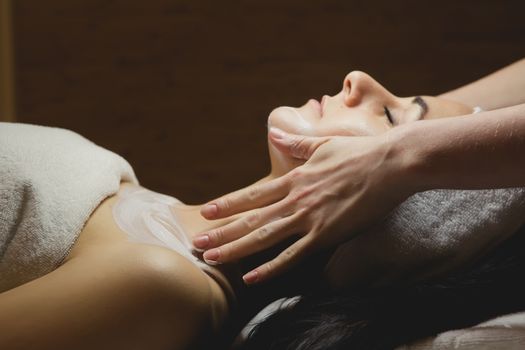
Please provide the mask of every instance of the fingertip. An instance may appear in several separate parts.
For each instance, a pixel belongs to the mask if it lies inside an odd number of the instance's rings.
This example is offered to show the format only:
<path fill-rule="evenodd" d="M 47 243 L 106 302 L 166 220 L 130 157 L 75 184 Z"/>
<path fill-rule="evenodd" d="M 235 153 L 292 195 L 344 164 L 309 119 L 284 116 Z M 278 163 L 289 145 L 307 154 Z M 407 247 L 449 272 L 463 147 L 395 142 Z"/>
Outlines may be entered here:
<path fill-rule="evenodd" d="M 220 262 L 218 261 L 221 256 L 220 249 L 218 248 L 214 248 L 216 249 L 211 249 L 206 251 L 203 255 L 203 259 L 209 264 L 216 264 Z"/>
<path fill-rule="evenodd" d="M 215 266 L 223 264 L 223 262 L 218 260 L 219 256 L 214 252 L 213 251 L 215 250 L 207 250 L 209 251 L 205 251 L 202 257 L 205 263 L 211 266 Z M 212 252 L 211 253 L 211 254 L 208 253 Z"/>
<path fill-rule="evenodd" d="M 203 234 L 205 235 L 200 235 L 194 238 L 193 241 L 193 245 L 197 250 L 202 252 L 206 248 L 209 246 L 210 242 L 210 238 L 208 234 Z"/>
<path fill-rule="evenodd" d="M 213 266 L 217 266 L 222 264 L 221 262 L 212 260 L 204 259 L 205 263 L 208 265 Z"/>
<path fill-rule="evenodd" d="M 274 127 L 271 127 L 269 131 L 269 136 L 273 138 L 274 139 L 279 140 L 283 139 L 286 135 L 286 133 L 282 130 L 278 128 Z"/>
<path fill-rule="evenodd" d="M 271 144 L 282 152 L 286 153 L 290 153 L 290 147 L 291 145 L 289 137 L 283 138 L 268 137 Z"/>
<path fill-rule="evenodd" d="M 259 281 L 259 274 L 257 270 L 253 270 L 246 274 L 242 277 L 245 283 L 248 284 L 253 284 Z"/>
<path fill-rule="evenodd" d="M 201 215 L 207 219 L 212 219 L 216 217 L 218 212 L 218 208 L 216 204 L 212 203 L 204 205 L 201 209 Z"/>

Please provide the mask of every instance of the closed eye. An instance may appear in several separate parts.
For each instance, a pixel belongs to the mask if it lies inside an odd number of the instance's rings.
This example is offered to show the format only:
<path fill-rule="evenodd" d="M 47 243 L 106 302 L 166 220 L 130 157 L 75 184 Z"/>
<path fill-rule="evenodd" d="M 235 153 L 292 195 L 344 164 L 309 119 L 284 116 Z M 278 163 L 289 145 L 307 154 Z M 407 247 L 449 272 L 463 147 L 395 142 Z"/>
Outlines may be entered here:
<path fill-rule="evenodd" d="M 387 118 L 391 124 L 391 125 L 395 125 L 395 122 L 389 109 L 387 108 L 389 107 L 384 106 L 384 112 Z"/>

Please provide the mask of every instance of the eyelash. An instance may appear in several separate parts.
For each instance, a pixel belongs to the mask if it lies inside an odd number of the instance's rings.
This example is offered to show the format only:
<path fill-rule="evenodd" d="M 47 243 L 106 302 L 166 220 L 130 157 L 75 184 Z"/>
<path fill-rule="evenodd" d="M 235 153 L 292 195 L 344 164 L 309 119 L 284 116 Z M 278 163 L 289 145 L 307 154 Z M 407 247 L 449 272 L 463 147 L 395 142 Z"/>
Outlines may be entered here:
<path fill-rule="evenodd" d="M 389 109 L 385 106 L 384 107 L 384 112 L 387 118 L 392 125 L 396 124 L 395 123 L 391 113 Z"/>

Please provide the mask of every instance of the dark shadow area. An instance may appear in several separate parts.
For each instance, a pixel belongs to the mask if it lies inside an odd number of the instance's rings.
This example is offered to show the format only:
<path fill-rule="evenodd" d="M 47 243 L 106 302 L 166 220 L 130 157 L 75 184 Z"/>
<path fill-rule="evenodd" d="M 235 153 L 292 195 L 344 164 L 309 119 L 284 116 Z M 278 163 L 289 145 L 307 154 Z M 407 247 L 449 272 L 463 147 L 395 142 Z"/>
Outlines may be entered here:
<path fill-rule="evenodd" d="M 82 0 L 17 0 L 14 4 L 17 103 L 18 121 L 69 128 L 120 154 L 130 161 L 143 185 L 154 190 L 172 194 L 189 203 L 201 202 L 249 183 L 265 173 L 269 167 L 266 150 L 266 117 L 278 105 L 302 105 L 308 98 L 337 93 L 346 74 L 352 70 L 365 70 L 397 95 L 437 94 L 475 79 L 525 56 L 525 2 L 517 0 L 483 2 L 471 0 L 430 2 L 410 0 L 400 2 L 347 0 L 307 1 L 256 1 Z"/>

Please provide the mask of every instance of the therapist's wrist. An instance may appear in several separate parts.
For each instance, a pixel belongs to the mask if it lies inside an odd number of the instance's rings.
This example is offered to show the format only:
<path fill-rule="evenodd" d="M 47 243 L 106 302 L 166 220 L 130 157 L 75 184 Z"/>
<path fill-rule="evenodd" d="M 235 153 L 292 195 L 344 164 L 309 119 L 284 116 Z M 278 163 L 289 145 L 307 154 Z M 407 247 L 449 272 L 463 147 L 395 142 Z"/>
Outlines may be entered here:
<path fill-rule="evenodd" d="M 425 154 L 426 150 L 425 138 L 422 135 L 422 122 L 415 122 L 397 126 L 384 134 L 389 144 L 392 161 L 396 166 L 399 186 L 409 195 L 427 190 L 432 189 L 434 180 L 430 178 L 430 173 L 428 170 L 427 158 Z"/>

